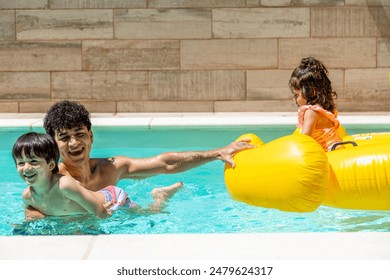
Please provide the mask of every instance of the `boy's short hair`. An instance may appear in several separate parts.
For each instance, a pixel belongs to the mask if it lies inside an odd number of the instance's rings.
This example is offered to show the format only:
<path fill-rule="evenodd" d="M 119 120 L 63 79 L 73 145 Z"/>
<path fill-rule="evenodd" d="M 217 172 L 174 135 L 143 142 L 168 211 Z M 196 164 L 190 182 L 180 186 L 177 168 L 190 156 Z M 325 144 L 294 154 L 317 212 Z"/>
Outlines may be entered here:
<path fill-rule="evenodd" d="M 44 127 L 47 133 L 54 138 L 55 132 L 64 129 L 70 129 L 84 125 L 88 128 L 88 132 L 91 128 L 90 114 L 82 104 L 72 101 L 67 100 L 63 100 L 56 103 L 49 108 L 44 119 Z"/>
<path fill-rule="evenodd" d="M 12 152 L 13 157 L 16 163 L 16 158 L 22 158 L 24 153 L 24 155 L 29 158 L 32 158 L 33 154 L 34 154 L 38 157 L 44 158 L 48 164 L 52 159 L 55 164 L 54 170 L 53 168 L 52 173 L 56 173 L 60 170 L 58 168 L 59 154 L 59 150 L 57 145 L 53 138 L 49 135 L 40 133 L 33 132 L 29 132 L 22 135 L 18 138 L 13 147 Z"/>

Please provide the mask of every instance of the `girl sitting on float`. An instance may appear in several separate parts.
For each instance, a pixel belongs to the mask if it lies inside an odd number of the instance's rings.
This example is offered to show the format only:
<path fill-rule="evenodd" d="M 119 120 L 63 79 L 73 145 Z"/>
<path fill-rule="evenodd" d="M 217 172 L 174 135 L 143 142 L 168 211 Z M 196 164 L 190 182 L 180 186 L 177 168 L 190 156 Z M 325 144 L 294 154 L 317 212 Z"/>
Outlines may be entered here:
<path fill-rule="evenodd" d="M 294 100 L 299 107 L 298 114 L 298 122 L 297 127 L 301 130 L 301 134 L 305 134 L 314 138 L 322 147 L 325 151 L 329 151 L 334 143 L 343 141 L 339 132 L 340 124 L 337 118 L 337 112 L 334 100 L 337 96 L 336 92 L 332 90 L 331 82 L 328 77 L 328 71 L 322 62 L 312 57 L 302 58 L 299 66 L 293 71 L 289 82 L 289 86 L 294 96 Z"/>

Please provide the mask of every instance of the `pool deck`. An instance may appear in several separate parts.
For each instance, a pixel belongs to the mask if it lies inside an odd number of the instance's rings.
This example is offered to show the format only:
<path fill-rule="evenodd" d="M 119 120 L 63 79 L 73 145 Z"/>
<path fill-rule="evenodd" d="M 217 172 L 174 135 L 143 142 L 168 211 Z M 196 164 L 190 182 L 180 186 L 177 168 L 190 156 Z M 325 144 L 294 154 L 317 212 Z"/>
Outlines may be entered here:
<path fill-rule="evenodd" d="M 390 260 L 390 233 L 372 232 L 340 233 L 275 233 L 235 234 L 201 234 L 115 235 L 79 236 L 0 236 L 0 260 L 157 260 L 255 260 L 259 259 L 274 260 Z M 92 120 L 93 126 L 117 125 L 140 126 L 166 126 L 195 125 L 199 126 L 216 125 L 255 125 L 296 124 L 296 113 L 241 113 L 161 114 L 92 114 Z M 390 112 L 380 113 L 358 113 L 340 114 L 339 118 L 342 124 L 390 124 Z M 0 127 L 7 127 L 24 126 L 31 127 L 42 126 L 43 114 L 0 114 Z"/>
<path fill-rule="evenodd" d="M 0 260 L 102 260 L 106 259 L 115 260 L 255 260 L 259 259 L 268 260 L 390 260 L 390 233 L 362 233 L 266 233 L 244 234 L 201 234 L 121 235 L 73 236 L 8 236 L 0 238 Z"/>

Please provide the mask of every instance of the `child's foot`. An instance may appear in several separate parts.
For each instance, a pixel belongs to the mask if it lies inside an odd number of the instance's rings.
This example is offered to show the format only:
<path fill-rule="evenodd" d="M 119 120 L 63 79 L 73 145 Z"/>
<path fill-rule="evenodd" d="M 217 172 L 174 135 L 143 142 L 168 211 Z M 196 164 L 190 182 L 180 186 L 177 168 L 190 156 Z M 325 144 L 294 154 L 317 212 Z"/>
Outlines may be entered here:
<path fill-rule="evenodd" d="M 175 194 L 177 190 L 181 188 L 183 185 L 183 183 L 182 182 L 178 182 L 176 183 L 166 187 L 160 188 L 156 188 L 152 190 L 151 194 L 155 201 L 157 200 L 161 201 L 165 201 L 167 200 Z"/>

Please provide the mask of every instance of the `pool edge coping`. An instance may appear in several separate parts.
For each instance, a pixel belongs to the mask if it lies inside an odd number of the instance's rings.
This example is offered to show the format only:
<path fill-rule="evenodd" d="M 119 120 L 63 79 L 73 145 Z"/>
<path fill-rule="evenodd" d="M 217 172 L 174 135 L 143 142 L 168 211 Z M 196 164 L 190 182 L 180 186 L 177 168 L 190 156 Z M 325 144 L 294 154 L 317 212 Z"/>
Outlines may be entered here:
<path fill-rule="evenodd" d="M 95 113 L 91 114 L 91 121 L 94 126 L 142 126 L 146 127 L 161 126 L 211 126 L 234 125 L 280 125 L 284 124 L 295 125 L 297 121 L 297 116 L 295 112 L 259 112 L 239 113 L 230 112 L 226 113 L 121 113 L 115 114 Z M 347 113 L 339 114 L 339 119 L 342 124 L 390 124 L 390 112 L 365 112 L 363 113 Z M 0 114 L 0 127 L 43 127 L 43 122 L 44 114 L 6 114 Z"/>

